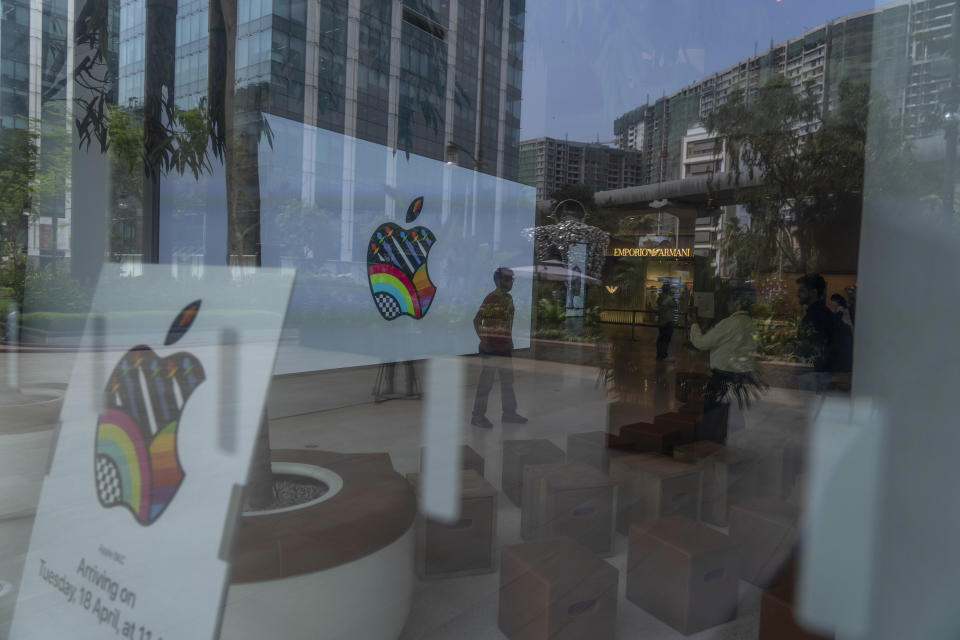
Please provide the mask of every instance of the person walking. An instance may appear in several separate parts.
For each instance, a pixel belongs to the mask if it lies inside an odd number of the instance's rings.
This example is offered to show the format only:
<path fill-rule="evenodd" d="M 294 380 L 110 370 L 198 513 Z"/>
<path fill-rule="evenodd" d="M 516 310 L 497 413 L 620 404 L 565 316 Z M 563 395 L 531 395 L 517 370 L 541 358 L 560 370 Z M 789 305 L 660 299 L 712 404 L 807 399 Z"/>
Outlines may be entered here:
<path fill-rule="evenodd" d="M 814 372 L 799 375 L 800 388 L 821 392 L 827 390 L 835 364 L 836 338 L 836 320 L 826 305 L 825 299 L 826 283 L 820 274 L 808 274 L 796 279 L 798 302 L 805 307 L 805 312 L 798 326 L 796 344 L 796 354 L 802 360 L 808 360 L 813 364 Z"/>
<path fill-rule="evenodd" d="M 847 295 L 846 300 L 846 305 L 849 312 L 851 326 L 855 325 L 857 292 L 856 285 L 845 287 L 845 291 Z"/>
<path fill-rule="evenodd" d="M 755 358 L 757 349 L 756 336 L 758 328 L 749 314 L 749 309 L 753 302 L 753 292 L 748 289 L 741 289 L 734 292 L 732 304 L 736 310 L 704 333 L 697 321 L 692 325 L 690 331 L 690 341 L 697 349 L 709 351 L 711 374 L 704 393 L 704 416 L 697 428 L 696 440 L 710 440 L 725 445 L 729 418 L 730 403 L 727 399 L 730 393 L 737 397 L 739 410 L 749 405 L 750 396 L 761 392 L 765 387 L 756 376 Z"/>
<path fill-rule="evenodd" d="M 833 308 L 836 337 L 834 371 L 842 373 L 848 373 L 852 371 L 853 359 L 853 334 L 854 330 L 852 316 L 846 300 L 839 294 L 834 293 L 830 298 Z"/>
<path fill-rule="evenodd" d="M 674 324 L 674 315 L 676 308 L 676 303 L 674 299 L 671 285 L 668 283 L 664 283 L 660 294 L 657 300 L 658 326 L 658 335 L 656 345 L 656 356 L 657 360 L 663 360 L 667 358 L 669 347 L 673 332 Z"/>
<path fill-rule="evenodd" d="M 492 428 L 492 424 L 486 416 L 489 395 L 493 386 L 494 377 L 498 376 L 500 381 L 502 418 L 502 423 L 523 424 L 527 422 L 527 418 L 517 413 L 517 402 L 513 386 L 512 346 L 512 327 L 514 316 L 514 302 L 509 292 L 512 288 L 514 275 L 512 270 L 500 266 L 494 273 L 493 277 L 496 289 L 487 295 L 473 319 L 474 328 L 480 340 L 478 348 L 482 364 L 472 415 L 471 424 L 481 428 Z"/>

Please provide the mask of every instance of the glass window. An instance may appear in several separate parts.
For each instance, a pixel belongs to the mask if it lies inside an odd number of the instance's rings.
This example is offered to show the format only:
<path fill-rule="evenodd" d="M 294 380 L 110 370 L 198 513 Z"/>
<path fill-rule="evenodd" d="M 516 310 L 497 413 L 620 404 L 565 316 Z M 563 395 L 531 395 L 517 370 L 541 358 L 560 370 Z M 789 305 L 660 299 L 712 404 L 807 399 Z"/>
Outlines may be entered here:
<path fill-rule="evenodd" d="M 959 14 L 956 3 L 934 0 L 740 3 L 529 0 L 403 0 L 239 0 L 235 25 L 210 25 L 212 4 L 187 0 L 178 4 L 175 39 L 155 38 L 140 0 L 0 1 L 0 604 L 0 638 L 96 637 L 168 638 L 616 638 L 837 637 L 873 640 L 956 637 L 955 465 L 958 233 L 957 144 L 960 133 Z M 147 100 L 146 37 L 175 66 L 175 112 Z M 224 33 L 235 52 L 233 85 L 210 50 L 209 33 Z"/>

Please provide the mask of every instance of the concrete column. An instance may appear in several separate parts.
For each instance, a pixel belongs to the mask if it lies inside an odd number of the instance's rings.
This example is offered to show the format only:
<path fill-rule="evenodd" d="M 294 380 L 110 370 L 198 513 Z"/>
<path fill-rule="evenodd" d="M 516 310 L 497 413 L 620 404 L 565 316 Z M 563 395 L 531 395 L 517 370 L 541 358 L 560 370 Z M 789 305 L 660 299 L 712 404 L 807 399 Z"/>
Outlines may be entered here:
<path fill-rule="evenodd" d="M 360 4 L 359 0 L 349 0 L 347 24 L 347 40 L 345 90 L 345 109 L 344 134 L 348 136 L 356 136 L 357 122 L 359 52 L 359 32 Z"/>
<path fill-rule="evenodd" d="M 459 0 L 449 0 L 449 23 L 447 33 L 447 70 L 445 100 L 445 125 L 443 154 L 445 162 L 447 158 L 447 147 L 453 142 L 454 132 L 455 104 L 456 66 L 458 47 L 458 26 Z M 443 173 L 443 200 L 441 212 L 441 219 L 444 224 L 451 214 L 451 198 L 453 171 L 453 167 L 447 164 Z"/>
<path fill-rule="evenodd" d="M 511 0 L 504 0 L 502 27 L 503 33 L 501 52 L 498 122 L 498 149 L 496 171 L 498 177 L 503 177 L 503 171 L 506 135 L 505 129 L 507 102 L 507 80 L 509 64 L 509 29 L 510 25 L 509 21 L 511 4 Z M 498 213 L 500 208 L 499 199 L 498 200 Z"/>
<path fill-rule="evenodd" d="M 400 0 L 395 0 L 392 4 L 390 60 L 389 70 L 388 129 L 386 146 L 394 151 L 386 154 L 386 175 L 385 179 L 386 187 L 384 214 L 387 219 L 392 220 L 396 218 L 396 207 L 395 192 L 397 185 L 397 161 L 398 112 L 399 100 L 401 47 L 402 33 L 402 5 Z"/>
<path fill-rule="evenodd" d="M 305 72 L 304 79 L 304 118 L 302 156 L 301 202 L 306 206 L 314 206 L 316 199 L 316 126 L 318 111 L 319 32 L 320 12 L 321 6 L 319 2 L 309 1 L 306 6 Z"/>

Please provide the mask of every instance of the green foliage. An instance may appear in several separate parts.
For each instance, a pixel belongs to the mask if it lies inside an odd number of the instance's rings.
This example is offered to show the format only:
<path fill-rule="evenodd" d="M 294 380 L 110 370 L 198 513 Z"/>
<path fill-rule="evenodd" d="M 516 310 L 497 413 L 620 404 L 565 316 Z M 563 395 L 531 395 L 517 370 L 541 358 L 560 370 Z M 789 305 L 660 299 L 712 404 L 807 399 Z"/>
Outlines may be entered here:
<path fill-rule="evenodd" d="M 543 329 L 560 329 L 563 325 L 566 317 L 565 310 L 565 302 L 558 297 L 552 298 L 544 298 L 537 299 L 536 308 L 536 316 L 534 325 L 538 330 Z"/>
<path fill-rule="evenodd" d="M 38 152 L 37 135 L 32 129 L 11 129 L 0 127 L 0 240 L 8 243 L 16 241 L 18 233 L 23 223 L 22 215 L 30 204 L 35 182 Z"/>
<path fill-rule="evenodd" d="M 189 170 L 196 180 L 205 172 L 213 171 L 208 151 L 208 137 L 211 126 L 210 115 L 202 99 L 200 105 L 190 109 L 173 108 L 173 121 L 167 126 L 166 135 L 157 148 L 149 149 L 145 146 L 144 118 L 142 109 L 107 105 L 107 125 L 104 149 L 110 150 L 112 158 L 129 171 L 139 167 L 150 167 L 165 173 L 172 170 L 182 174 Z"/>
<path fill-rule="evenodd" d="M 797 322 L 797 318 L 779 319 L 772 315 L 757 320 L 757 356 L 762 359 L 786 361 L 795 361 Z"/>
<path fill-rule="evenodd" d="M 49 264 L 41 269 L 28 269 L 25 280 L 26 298 L 25 302 L 30 311 L 73 312 L 86 312 L 89 308 L 92 292 L 90 288 L 72 278 L 67 265 L 62 262 L 58 261 Z"/>
<path fill-rule="evenodd" d="M 801 126 L 815 124 L 819 118 L 818 99 L 808 91 L 795 94 L 789 80 L 777 74 L 761 87 L 754 101 L 748 104 L 742 91 L 736 90 L 706 121 L 707 128 L 719 134 L 718 147 L 725 140 L 732 161 L 735 181 L 738 187 L 743 176 L 762 179 L 761 186 L 738 192 L 738 201 L 745 205 L 751 217 L 749 226 L 734 224 L 726 229 L 722 249 L 735 261 L 737 276 L 770 270 L 781 255 L 790 271 L 805 272 L 840 263 L 855 267 L 866 162 L 895 163 L 911 174 L 909 147 L 889 115 L 883 97 L 871 96 L 867 84 L 841 83 L 835 108 L 826 113 L 818 130 L 805 134 Z M 875 143 L 867 147 L 867 129 Z"/>
<path fill-rule="evenodd" d="M 37 158 L 38 154 L 37 135 L 32 129 L 9 129 L 0 127 L 0 285 L 13 290 L 13 298 L 22 305 L 25 285 L 26 259 L 23 248 L 25 244 L 28 220 L 26 215 L 33 199 L 37 170 Z"/>
<path fill-rule="evenodd" d="M 9 298 L 14 301 L 21 307 L 23 307 L 26 282 L 27 262 L 27 257 L 23 252 L 18 252 L 10 256 L 6 257 L 0 265 L 0 285 L 10 292 Z"/>
<path fill-rule="evenodd" d="M 777 238 L 782 234 L 782 230 L 776 225 L 764 226 L 763 222 L 771 222 L 769 218 L 757 220 L 751 225 L 743 224 L 737 217 L 725 223 L 720 239 L 720 251 L 726 255 L 728 263 L 727 275 L 737 278 L 745 278 L 755 273 L 765 273 L 777 270 L 778 250 Z"/>

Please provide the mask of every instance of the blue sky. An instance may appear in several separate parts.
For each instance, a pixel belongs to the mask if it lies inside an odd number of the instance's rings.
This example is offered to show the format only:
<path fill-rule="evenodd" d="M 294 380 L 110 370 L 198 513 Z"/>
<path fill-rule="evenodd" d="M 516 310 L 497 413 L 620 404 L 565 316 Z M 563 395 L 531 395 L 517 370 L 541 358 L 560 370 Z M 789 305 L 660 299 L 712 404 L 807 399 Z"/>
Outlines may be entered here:
<path fill-rule="evenodd" d="M 832 19 L 885 4 L 864 0 L 527 0 L 521 128 L 521 140 L 544 136 L 582 140 L 610 141 L 613 137 L 613 120 L 630 109 L 680 88 L 753 54 L 755 43 L 761 52 L 769 47 L 771 39 L 780 43 Z"/>

